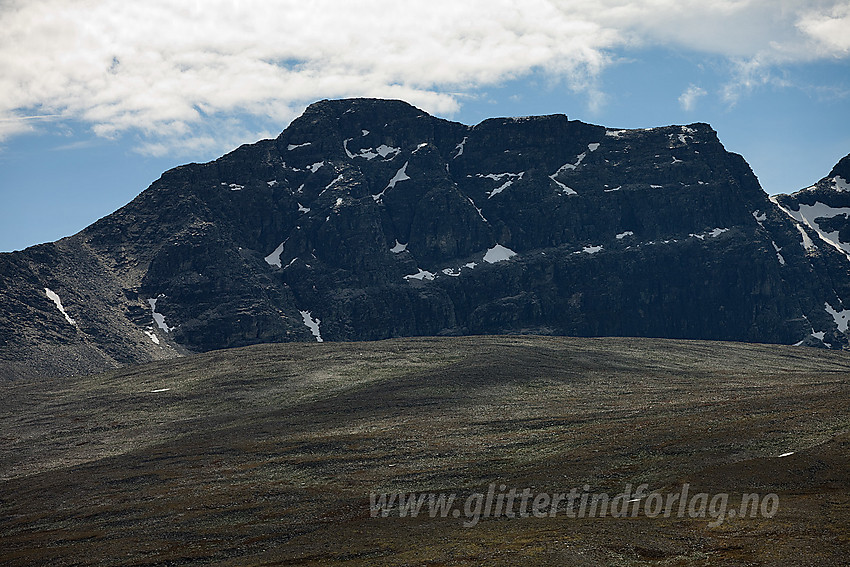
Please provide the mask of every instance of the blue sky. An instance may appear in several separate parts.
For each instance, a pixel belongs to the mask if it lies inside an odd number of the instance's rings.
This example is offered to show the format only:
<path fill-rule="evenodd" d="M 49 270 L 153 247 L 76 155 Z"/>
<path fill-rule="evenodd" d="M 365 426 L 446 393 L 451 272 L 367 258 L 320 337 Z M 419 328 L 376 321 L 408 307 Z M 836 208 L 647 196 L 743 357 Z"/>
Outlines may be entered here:
<path fill-rule="evenodd" d="M 709 3 L 690 0 L 524 0 L 393 2 L 382 0 L 341 1 L 153 0 L 141 3 L 112 0 L 31 0 L 0 3 L 0 170 L 0 251 L 9 251 L 70 235 L 128 202 L 167 169 L 183 163 L 211 160 L 241 144 L 276 135 L 309 103 L 322 98 L 369 96 L 404 99 L 436 115 L 473 125 L 487 117 L 559 113 L 588 122 L 621 128 L 709 122 L 727 148 L 745 156 L 768 193 L 792 192 L 820 179 L 850 150 L 850 1 L 720 0 Z"/>

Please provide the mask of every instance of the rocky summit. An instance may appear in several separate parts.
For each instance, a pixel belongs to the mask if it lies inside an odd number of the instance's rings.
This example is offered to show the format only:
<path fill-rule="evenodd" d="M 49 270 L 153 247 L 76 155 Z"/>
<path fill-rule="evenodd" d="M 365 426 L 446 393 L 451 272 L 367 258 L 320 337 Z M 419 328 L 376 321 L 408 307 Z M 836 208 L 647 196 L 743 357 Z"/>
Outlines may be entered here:
<path fill-rule="evenodd" d="M 126 206 L 71 237 L 0 256 L 0 376 L 13 379 L 38 374 L 66 375 L 214 349 L 283 341 L 357 341 L 421 335 L 519 334 L 664 337 L 846 347 L 850 299 L 850 157 L 843 159 L 826 179 L 794 195 L 769 198 L 743 158 L 726 151 L 709 124 L 620 130 L 570 120 L 564 115 L 489 119 L 473 127 L 437 118 L 398 100 L 351 99 L 316 102 L 276 138 L 241 147 L 211 163 L 186 165 L 170 170 Z"/>

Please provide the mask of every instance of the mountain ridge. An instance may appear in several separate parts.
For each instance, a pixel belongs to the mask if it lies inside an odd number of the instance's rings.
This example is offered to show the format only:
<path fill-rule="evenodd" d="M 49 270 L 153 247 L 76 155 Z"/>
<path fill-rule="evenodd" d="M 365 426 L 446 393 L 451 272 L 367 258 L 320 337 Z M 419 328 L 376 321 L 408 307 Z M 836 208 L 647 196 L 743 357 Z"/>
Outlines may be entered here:
<path fill-rule="evenodd" d="M 588 336 L 617 335 L 803 344 L 841 348 L 847 345 L 844 301 L 850 300 L 850 263 L 840 244 L 850 241 L 850 226 L 830 241 L 828 227 L 793 216 L 794 206 L 784 195 L 770 200 L 742 156 L 726 152 L 712 127 L 701 123 L 636 130 L 617 130 L 567 119 L 566 115 L 488 119 L 472 127 L 434 117 L 401 101 L 345 99 L 314 103 L 276 138 L 247 144 L 209 163 L 183 165 L 168 171 L 131 202 L 73 236 L 0 257 L 0 376 L 19 377 L 41 373 L 64 375 L 197 352 L 268 342 L 378 339 L 405 336 L 521 333 Z M 827 179 L 839 179 L 850 159 L 844 158 Z M 836 188 L 824 185 L 819 191 L 845 198 Z M 59 297 L 63 311 L 46 290 Z"/>

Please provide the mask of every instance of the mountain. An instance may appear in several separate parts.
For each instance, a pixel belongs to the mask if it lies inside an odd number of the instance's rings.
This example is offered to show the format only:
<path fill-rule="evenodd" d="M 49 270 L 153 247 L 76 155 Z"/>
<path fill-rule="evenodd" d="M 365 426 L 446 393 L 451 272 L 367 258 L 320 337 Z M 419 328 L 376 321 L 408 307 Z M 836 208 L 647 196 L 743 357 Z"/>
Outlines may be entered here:
<path fill-rule="evenodd" d="M 490 119 L 472 127 L 436 118 L 399 100 L 349 99 L 316 102 L 275 139 L 243 146 L 213 162 L 171 169 L 127 205 L 71 237 L 0 256 L 0 376 L 67 375 L 196 352 L 268 342 L 369 340 L 418 335 L 526 334 L 593 336 L 611 335 L 723 340 L 845 347 L 850 286 L 850 263 L 841 243 L 850 241 L 843 201 L 848 157 L 835 168 L 833 182 L 771 201 L 742 157 L 726 151 L 708 124 L 621 131 L 568 119 L 565 115 Z M 839 216 L 819 217 L 824 206 Z"/>

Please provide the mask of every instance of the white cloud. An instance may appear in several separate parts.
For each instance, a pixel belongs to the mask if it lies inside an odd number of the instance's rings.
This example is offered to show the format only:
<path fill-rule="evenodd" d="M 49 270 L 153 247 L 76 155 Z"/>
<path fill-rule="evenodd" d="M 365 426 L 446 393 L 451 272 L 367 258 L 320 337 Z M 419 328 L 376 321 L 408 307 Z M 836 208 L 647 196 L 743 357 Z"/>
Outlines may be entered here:
<path fill-rule="evenodd" d="M 706 95 L 707 93 L 704 89 L 695 85 L 691 84 L 680 96 L 678 100 L 683 110 L 687 111 L 691 111 L 695 109 L 696 103 L 699 98 Z"/>
<path fill-rule="evenodd" d="M 565 81 L 572 90 L 585 94 L 591 109 L 605 103 L 598 77 L 613 59 L 613 52 L 637 46 L 667 46 L 726 56 L 740 63 L 733 84 L 756 84 L 760 72 L 778 63 L 848 55 L 850 6 L 838 0 L 641 0 L 625 3 L 619 0 L 482 0 L 465 1 L 319 0 L 149 0 L 143 3 L 120 0 L 6 0 L 0 8 L 0 139 L 31 129 L 34 124 L 21 118 L 34 114 L 58 114 L 90 124 L 96 135 L 109 137 L 131 132 L 140 136 L 139 151 L 159 153 L 188 148 L 215 147 L 253 132 L 249 126 L 232 124 L 232 116 L 243 116 L 284 126 L 309 102 L 324 97 L 373 96 L 404 99 L 430 112 L 451 116 L 470 92 L 536 71 Z M 220 133 L 223 126 L 233 127 L 226 136 Z"/>
<path fill-rule="evenodd" d="M 830 10 L 808 13 L 797 23 L 797 27 L 809 37 L 820 45 L 820 50 L 824 55 L 845 56 L 850 52 L 850 3 L 840 3 Z"/>

